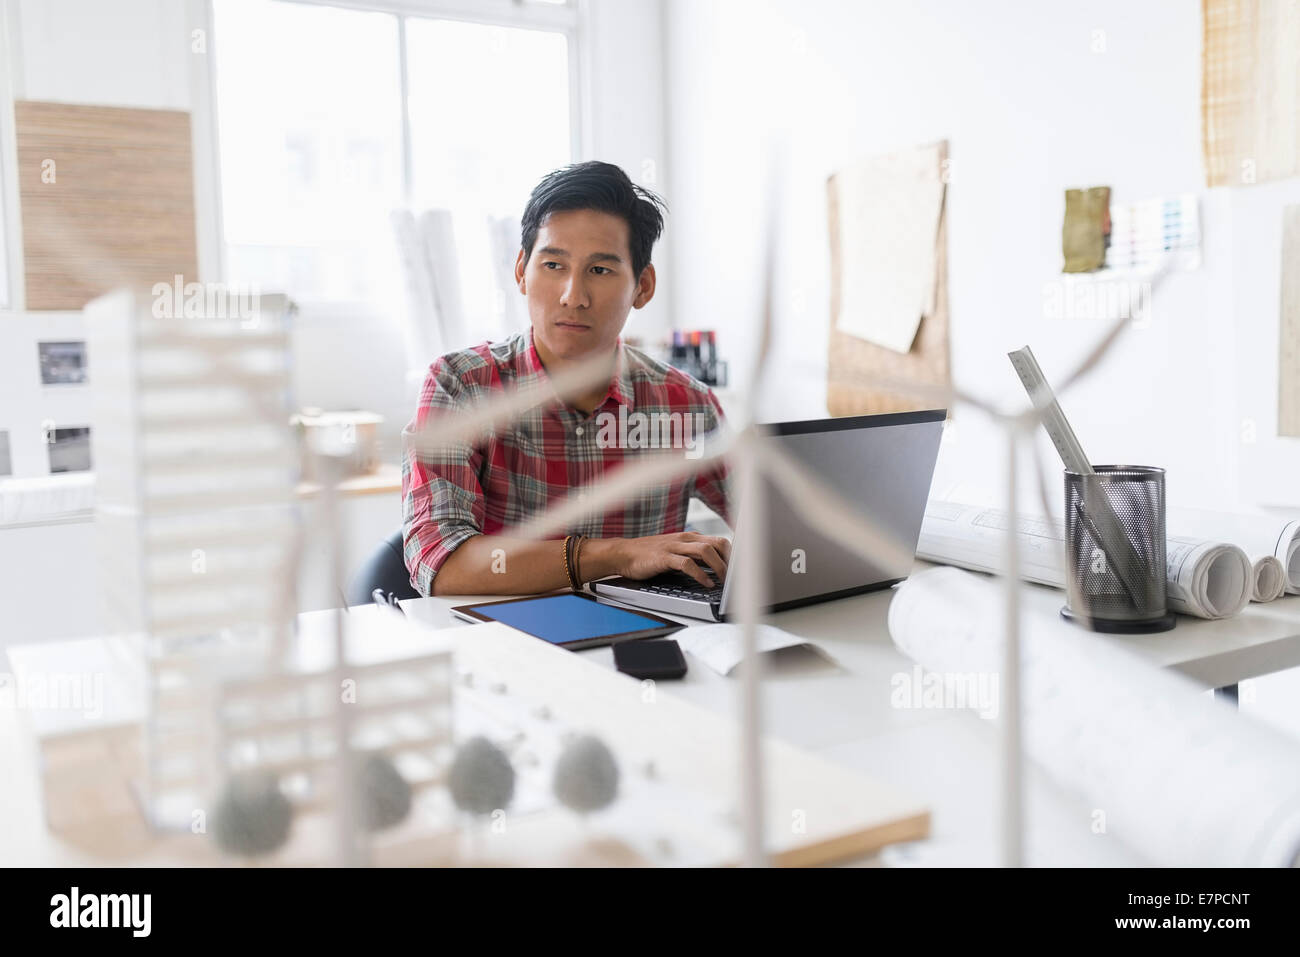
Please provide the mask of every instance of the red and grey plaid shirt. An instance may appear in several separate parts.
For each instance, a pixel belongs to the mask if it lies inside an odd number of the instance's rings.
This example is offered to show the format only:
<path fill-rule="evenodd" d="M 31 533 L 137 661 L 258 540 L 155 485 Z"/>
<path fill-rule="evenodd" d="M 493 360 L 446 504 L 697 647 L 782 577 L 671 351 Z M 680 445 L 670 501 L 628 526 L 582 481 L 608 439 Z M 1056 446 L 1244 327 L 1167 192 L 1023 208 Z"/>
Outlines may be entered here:
<path fill-rule="evenodd" d="M 723 412 L 711 389 L 684 373 L 620 341 L 614 375 L 604 401 L 589 415 L 555 399 L 531 409 L 505 429 L 493 431 L 472 444 L 450 445 L 434 452 L 406 449 L 403 464 L 404 553 L 413 586 L 422 594 L 432 594 L 433 578 L 452 552 L 474 534 L 499 534 L 539 514 L 635 455 L 660 451 L 659 441 L 648 449 L 648 429 L 637 440 L 636 421 L 663 423 L 675 412 L 679 423 L 689 416 L 693 433 L 676 432 L 687 448 L 723 423 Z M 496 343 L 488 343 L 442 356 L 431 365 L 410 430 L 420 428 L 438 416 L 453 414 L 510 390 L 526 388 L 548 377 L 534 346 L 531 329 Z M 602 537 L 636 537 L 683 531 L 691 496 L 698 497 L 731 524 L 727 498 L 726 464 L 711 466 L 669 485 L 648 487 L 619 509 L 592 516 L 568 529 L 568 533 Z M 624 421 L 629 442 L 610 443 L 611 424 Z"/>

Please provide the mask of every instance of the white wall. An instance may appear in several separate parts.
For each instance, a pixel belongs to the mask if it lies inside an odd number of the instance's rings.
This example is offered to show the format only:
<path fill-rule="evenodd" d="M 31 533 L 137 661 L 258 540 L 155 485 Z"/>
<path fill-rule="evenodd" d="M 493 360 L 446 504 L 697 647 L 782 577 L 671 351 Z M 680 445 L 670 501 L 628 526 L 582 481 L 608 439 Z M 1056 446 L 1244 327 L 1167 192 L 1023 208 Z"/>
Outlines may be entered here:
<path fill-rule="evenodd" d="M 184 24 L 187 3 L 174 0 L 54 0 L 19 0 L 11 5 L 17 9 L 19 50 L 16 55 L 15 98 L 147 108 L 188 109 L 191 103 L 187 61 L 191 55 L 188 34 Z"/>
<path fill-rule="evenodd" d="M 1236 333 L 1236 379 L 1238 386 L 1241 480 L 1243 495 L 1263 503 L 1300 505 L 1300 439 L 1277 437 L 1278 408 L 1280 283 L 1283 268 L 1300 270 L 1300 261 L 1281 262 L 1281 207 L 1300 203 L 1300 178 L 1290 180 L 1231 190 L 1229 198 L 1231 213 L 1231 281 L 1226 308 L 1219 313 L 1221 320 L 1231 324 Z"/>
<path fill-rule="evenodd" d="M 1025 400 L 1005 353 L 1030 343 L 1050 379 L 1060 380 L 1106 329 L 1103 321 L 1044 319 L 1045 285 L 1059 277 L 1064 188 L 1108 184 L 1119 202 L 1178 192 L 1200 193 L 1206 245 L 1202 270 L 1173 275 L 1157 296 L 1148 328 L 1131 328 L 1108 362 L 1064 397 L 1063 404 L 1092 460 L 1166 466 L 1170 501 L 1223 507 L 1238 502 L 1241 419 L 1237 365 L 1276 371 L 1276 270 L 1261 302 L 1239 302 L 1232 271 L 1240 250 L 1276 264 L 1279 250 L 1233 190 L 1205 191 L 1200 142 L 1200 5 L 1189 0 L 1063 4 L 1028 0 L 883 2 L 668 0 L 668 102 L 675 318 L 680 325 L 716 326 L 732 359 L 748 354 L 758 298 L 759 229 L 769 138 L 785 149 L 778 289 L 777 369 L 759 401 L 765 418 L 824 417 L 830 288 L 825 187 L 827 176 L 858 157 L 946 138 L 950 143 L 953 179 L 947 193 L 953 370 L 958 386 L 1002 402 Z M 944 449 L 934 491 L 977 501 L 1000 501 L 1002 442 L 979 413 L 960 409 Z M 1059 488 L 1059 461 L 1041 438 L 1054 489 Z M 1095 30 L 1104 30 L 1105 52 L 1092 53 Z M 1275 200 L 1261 215 L 1274 224 L 1280 214 Z M 1268 339 L 1268 296 L 1272 296 L 1272 340 Z"/>

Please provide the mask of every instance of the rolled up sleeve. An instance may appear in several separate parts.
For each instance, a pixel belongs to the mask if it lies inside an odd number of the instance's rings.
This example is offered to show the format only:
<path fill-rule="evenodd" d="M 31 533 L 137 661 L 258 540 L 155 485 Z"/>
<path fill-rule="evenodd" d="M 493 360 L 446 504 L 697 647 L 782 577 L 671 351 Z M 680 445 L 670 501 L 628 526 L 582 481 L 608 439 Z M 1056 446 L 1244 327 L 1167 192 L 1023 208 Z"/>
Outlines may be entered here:
<path fill-rule="evenodd" d="M 440 423 L 450 423 L 467 408 L 460 381 L 439 358 L 431 367 L 423 385 L 416 413 L 404 432 L 403 480 L 403 526 L 404 556 L 413 588 L 422 595 L 432 595 L 435 576 L 452 553 L 472 536 L 482 533 L 485 511 L 483 492 L 479 478 L 483 462 L 482 450 L 470 443 L 440 441 L 436 432 Z"/>

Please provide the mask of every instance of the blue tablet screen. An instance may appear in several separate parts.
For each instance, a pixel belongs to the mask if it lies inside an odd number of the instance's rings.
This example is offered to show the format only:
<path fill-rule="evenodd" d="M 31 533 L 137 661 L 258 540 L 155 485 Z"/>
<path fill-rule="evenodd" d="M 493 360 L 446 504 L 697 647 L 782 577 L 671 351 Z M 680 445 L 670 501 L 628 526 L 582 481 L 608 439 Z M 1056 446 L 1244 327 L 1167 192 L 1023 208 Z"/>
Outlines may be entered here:
<path fill-rule="evenodd" d="M 630 611 L 602 604 L 571 594 L 565 594 L 475 608 L 476 612 L 552 643 L 558 644 L 661 627 L 662 623 Z"/>

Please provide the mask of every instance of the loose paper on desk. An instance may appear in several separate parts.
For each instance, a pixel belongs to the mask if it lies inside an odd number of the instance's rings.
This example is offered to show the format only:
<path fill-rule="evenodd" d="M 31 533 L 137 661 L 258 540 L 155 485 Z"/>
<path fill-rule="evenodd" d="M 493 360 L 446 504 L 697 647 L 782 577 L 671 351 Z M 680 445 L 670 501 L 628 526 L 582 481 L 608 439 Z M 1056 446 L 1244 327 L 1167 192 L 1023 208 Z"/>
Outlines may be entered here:
<path fill-rule="evenodd" d="M 838 240 L 841 256 L 839 330 L 899 352 L 909 352 L 923 316 L 933 314 L 937 287 L 936 252 L 939 219 L 944 193 L 940 143 L 916 149 L 872 158 L 856 164 L 834 175 L 838 207 Z"/>
<path fill-rule="evenodd" d="M 700 659 L 718 674 L 729 675 L 743 659 L 743 634 L 741 625 L 725 623 L 689 627 L 673 635 L 681 647 Z M 814 643 L 773 626 L 759 624 L 757 646 L 760 653 L 769 652 L 791 647 L 806 647 L 833 663 L 835 659 Z"/>
<path fill-rule="evenodd" d="M 1300 862 L 1300 743 L 1216 701 L 1206 699 L 1198 686 L 1184 676 L 1154 666 L 1101 636 L 1082 632 L 1054 616 L 1024 611 L 1021 633 L 1021 702 L 1025 752 L 1062 786 L 1084 797 L 1087 808 L 1104 809 L 1106 829 L 1158 866 L 1293 866 Z M 913 575 L 898 588 L 888 611 L 889 632 L 898 649 L 930 672 L 961 675 L 997 673 L 1002 667 L 1003 592 L 996 582 L 952 568 L 935 568 Z"/>

